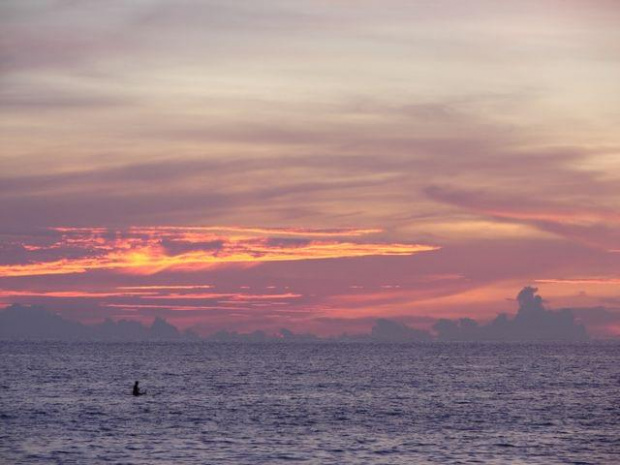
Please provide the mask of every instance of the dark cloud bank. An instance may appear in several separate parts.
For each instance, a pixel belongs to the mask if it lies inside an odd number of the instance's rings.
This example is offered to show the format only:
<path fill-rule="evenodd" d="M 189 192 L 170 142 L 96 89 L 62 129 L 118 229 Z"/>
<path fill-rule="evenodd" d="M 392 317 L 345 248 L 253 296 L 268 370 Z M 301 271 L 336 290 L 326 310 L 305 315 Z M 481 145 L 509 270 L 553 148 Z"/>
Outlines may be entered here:
<path fill-rule="evenodd" d="M 584 326 L 576 322 L 571 309 L 549 310 L 544 307 L 542 298 L 536 294 L 537 288 L 526 287 L 517 295 L 518 313 L 512 318 L 505 314 L 501 314 L 488 324 L 481 324 L 470 318 L 455 320 L 439 319 L 433 327 L 435 334 L 422 330 L 411 328 L 402 323 L 386 319 L 378 319 L 369 334 L 359 335 L 343 335 L 334 338 L 324 339 L 312 334 L 299 334 L 283 328 L 278 335 L 269 335 L 261 331 L 242 333 L 222 331 L 213 334 L 203 340 L 222 342 L 310 342 L 314 341 L 373 342 L 408 342 L 437 340 L 448 341 L 581 341 L 589 338 Z M 15 304 L 0 313 L 0 340 L 89 340 L 112 341 L 169 341 L 200 340 L 201 338 L 191 331 L 182 332 L 161 318 L 156 318 L 150 326 L 127 320 L 116 321 L 108 320 L 96 325 L 87 325 L 67 320 L 40 307 Z"/>
<path fill-rule="evenodd" d="M 86 325 L 76 322 L 67 320 L 38 306 L 25 306 L 18 304 L 13 304 L 0 314 L 0 340 L 58 340 L 77 341 L 81 340 L 122 341 L 169 340 L 194 340 L 199 338 L 192 331 L 180 332 L 177 328 L 160 318 L 156 318 L 150 327 L 137 322 L 124 320 L 117 321 L 107 320 L 102 323 L 94 325 Z"/>
<path fill-rule="evenodd" d="M 589 338 L 583 325 L 576 323 L 573 313 L 571 309 L 562 309 L 555 311 L 545 309 L 542 298 L 536 294 L 537 289 L 532 287 L 526 287 L 519 292 L 517 299 L 519 306 L 518 312 L 512 320 L 507 314 L 501 314 L 488 324 L 482 325 L 468 317 L 458 320 L 439 320 L 434 326 L 438 338 L 442 340 L 507 340 L 511 341 L 522 340 L 585 340 Z"/>

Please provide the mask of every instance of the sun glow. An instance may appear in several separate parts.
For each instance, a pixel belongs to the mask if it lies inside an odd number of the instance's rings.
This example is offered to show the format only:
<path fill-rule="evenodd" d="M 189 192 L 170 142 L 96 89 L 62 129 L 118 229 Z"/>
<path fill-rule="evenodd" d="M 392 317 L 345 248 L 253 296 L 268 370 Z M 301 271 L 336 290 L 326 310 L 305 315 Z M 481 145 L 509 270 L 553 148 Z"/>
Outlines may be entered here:
<path fill-rule="evenodd" d="M 236 266 L 245 267 L 267 262 L 348 258 L 375 256 L 401 256 L 436 250 L 437 246 L 418 244 L 357 242 L 336 240 L 335 236 L 345 235 L 344 231 L 281 230 L 228 228 L 236 235 L 240 229 L 244 234 L 242 238 L 238 236 L 215 235 L 211 230 L 223 231 L 227 228 L 190 228 L 189 232 L 182 228 L 132 228 L 128 231 L 103 231 L 99 229 L 56 228 L 61 235 L 57 242 L 46 248 L 51 251 L 58 251 L 68 247 L 82 249 L 89 257 L 43 261 L 35 261 L 25 264 L 0 265 L 0 277 L 11 277 L 83 273 L 95 270 L 111 270 L 118 273 L 145 275 L 151 275 L 165 270 L 196 271 L 225 266 Z M 351 230 L 352 237 L 375 233 L 375 229 Z M 294 240 L 278 239 L 282 233 L 295 236 Z M 191 230 L 210 230 L 205 236 L 202 232 L 197 238 Z M 263 236 L 274 230 L 278 236 Z M 327 234 L 323 241 L 316 238 Z M 258 236 L 249 233 L 260 232 Z"/>

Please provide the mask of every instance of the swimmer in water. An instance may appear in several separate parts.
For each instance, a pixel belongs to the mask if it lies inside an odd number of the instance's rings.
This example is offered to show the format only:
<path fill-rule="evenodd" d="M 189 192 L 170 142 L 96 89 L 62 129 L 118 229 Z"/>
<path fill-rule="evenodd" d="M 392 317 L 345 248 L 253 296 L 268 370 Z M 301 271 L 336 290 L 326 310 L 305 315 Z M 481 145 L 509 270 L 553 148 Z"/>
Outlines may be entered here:
<path fill-rule="evenodd" d="M 140 382 L 136 381 L 133 387 L 133 394 L 134 396 L 138 396 L 146 394 L 146 391 L 141 391 L 139 387 L 139 383 Z"/>

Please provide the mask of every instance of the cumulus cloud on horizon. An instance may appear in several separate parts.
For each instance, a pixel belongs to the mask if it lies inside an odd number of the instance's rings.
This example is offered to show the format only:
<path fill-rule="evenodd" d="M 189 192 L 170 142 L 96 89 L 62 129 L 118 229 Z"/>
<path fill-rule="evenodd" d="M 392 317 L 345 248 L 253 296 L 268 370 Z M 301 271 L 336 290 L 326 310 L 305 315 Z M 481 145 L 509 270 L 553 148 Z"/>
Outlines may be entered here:
<path fill-rule="evenodd" d="M 537 294 L 538 288 L 527 286 L 521 290 L 517 296 L 517 301 L 519 305 L 518 313 L 512 319 L 505 314 L 501 314 L 488 324 L 481 324 L 470 318 L 462 318 L 458 320 L 441 319 L 433 326 L 440 340 L 545 340 L 585 340 L 589 338 L 584 326 L 576 322 L 573 312 L 569 309 L 564 309 L 557 311 L 547 310 L 543 304 L 543 298 Z"/>
<path fill-rule="evenodd" d="M 519 308 L 517 314 L 512 318 L 502 313 L 486 325 L 468 317 L 455 320 L 439 319 L 433 326 L 434 333 L 411 327 L 398 320 L 383 318 L 375 319 L 369 333 L 333 335 L 327 340 L 396 343 L 422 342 L 435 340 L 446 341 L 584 341 L 590 338 L 584 326 L 576 321 L 575 314 L 593 310 L 596 317 L 606 323 L 619 321 L 619 317 L 602 308 L 594 309 L 561 309 L 556 311 L 546 309 L 536 288 L 528 286 L 520 291 L 517 297 Z M 96 339 L 115 340 L 161 338 L 176 340 L 198 337 L 194 331 L 186 332 L 186 337 L 156 313 L 151 326 L 132 320 L 120 319 L 116 321 L 109 319 L 94 325 L 85 325 L 65 319 L 42 307 L 14 304 L 0 312 L 0 321 L 4 325 L 0 338 L 7 339 L 57 338 L 64 339 Z M 308 342 L 326 340 L 312 333 L 296 333 L 283 327 L 275 334 L 257 330 L 247 333 L 213 328 L 205 334 L 204 328 L 199 333 L 213 341 L 262 342 L 273 340 L 285 342 Z"/>

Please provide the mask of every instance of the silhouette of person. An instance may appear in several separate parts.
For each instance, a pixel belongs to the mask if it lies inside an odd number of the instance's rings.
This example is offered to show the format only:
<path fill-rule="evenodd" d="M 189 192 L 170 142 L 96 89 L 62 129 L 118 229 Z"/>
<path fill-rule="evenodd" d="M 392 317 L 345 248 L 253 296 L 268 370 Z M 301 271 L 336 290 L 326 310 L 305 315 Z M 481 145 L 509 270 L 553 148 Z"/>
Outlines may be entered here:
<path fill-rule="evenodd" d="M 139 381 L 135 381 L 135 383 L 133 387 L 133 395 L 136 396 L 144 395 L 147 392 L 145 391 L 141 391 L 139 387 Z"/>

